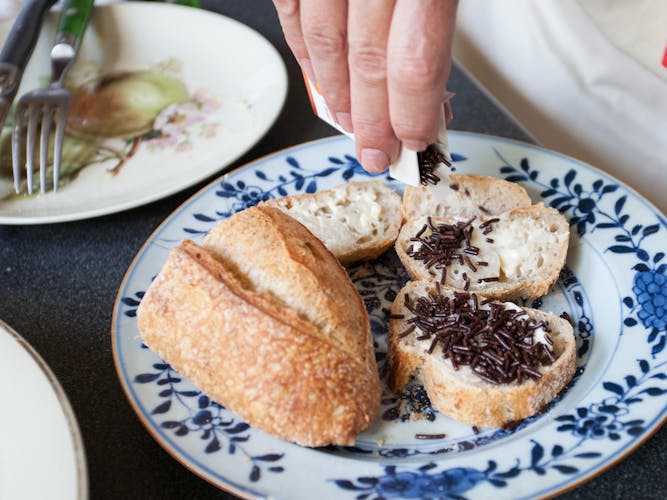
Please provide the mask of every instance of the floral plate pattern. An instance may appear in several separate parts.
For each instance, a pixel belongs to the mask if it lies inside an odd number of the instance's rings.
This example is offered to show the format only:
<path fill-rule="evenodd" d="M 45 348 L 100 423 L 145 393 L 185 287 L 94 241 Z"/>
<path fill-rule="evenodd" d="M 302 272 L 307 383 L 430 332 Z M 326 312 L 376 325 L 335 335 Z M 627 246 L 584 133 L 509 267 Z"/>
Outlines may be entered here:
<path fill-rule="evenodd" d="M 58 191 L 31 196 L 14 196 L 11 163 L 11 116 L 0 136 L 0 224 L 40 224 L 84 219 L 125 210 L 165 197 L 195 184 L 219 171 L 251 148 L 273 124 L 283 106 L 287 91 L 287 74 L 283 61 L 276 49 L 260 34 L 235 20 L 204 10 L 163 3 L 141 2 L 123 2 L 94 8 L 78 57 L 65 82 L 73 93 Z M 33 55 L 22 80 L 18 95 L 42 86 L 57 22 L 57 13 L 47 16 Z M 9 33 L 11 22 L 0 22 L 0 41 Z"/>
<path fill-rule="evenodd" d="M 586 480 L 637 447 L 664 422 L 667 411 L 667 355 L 665 349 L 667 333 L 667 221 L 652 205 L 613 178 L 581 162 L 538 147 L 504 139 L 455 131 L 449 135 L 456 170 L 504 178 L 524 185 L 533 199 L 559 209 L 571 222 L 571 241 L 566 265 L 552 293 L 527 305 L 569 315 L 574 320 L 579 368 L 571 386 L 541 414 L 504 429 L 478 429 L 450 420 L 432 408 L 422 387 L 416 383 L 397 395 L 384 390 L 380 418 L 349 447 L 305 448 L 277 439 L 249 426 L 232 412 L 210 400 L 142 344 L 136 321 L 136 309 L 171 248 L 186 237 L 197 241 L 220 220 L 259 202 L 292 193 L 312 193 L 348 181 L 369 178 L 354 158 L 352 142 L 340 136 L 292 147 L 242 167 L 211 183 L 178 209 L 152 235 L 132 263 L 118 293 L 112 325 L 114 355 L 119 378 L 136 413 L 157 441 L 191 470 L 216 485 L 243 497 L 310 498 L 317 496 L 360 499 L 407 498 L 531 498 L 554 494 Z M 382 372 L 386 356 L 387 310 L 407 277 L 393 250 L 376 260 L 347 269 L 369 312 L 378 363 Z M 379 177 L 401 193 L 403 185 L 385 176 Z"/>

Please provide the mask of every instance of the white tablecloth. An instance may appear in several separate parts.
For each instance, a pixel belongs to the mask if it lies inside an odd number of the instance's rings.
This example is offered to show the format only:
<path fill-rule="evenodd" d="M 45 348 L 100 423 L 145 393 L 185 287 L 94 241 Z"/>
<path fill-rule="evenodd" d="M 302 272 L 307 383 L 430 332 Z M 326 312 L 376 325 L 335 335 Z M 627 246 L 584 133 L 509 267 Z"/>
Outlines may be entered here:
<path fill-rule="evenodd" d="M 637 190 L 663 211 L 667 213 L 667 68 L 662 66 L 662 58 L 667 45 L 667 1 L 621 2 L 617 0 L 571 0 L 462 0 L 460 4 L 454 54 L 543 145 L 583 160 L 617 177 Z M 626 13 L 625 23 L 633 32 L 613 36 L 616 29 L 623 29 L 623 16 L 602 16 L 606 8 L 613 8 L 615 3 L 634 4 L 644 9 L 633 16 Z M 654 40 L 653 47 L 641 49 L 645 56 L 640 58 L 630 50 L 632 35 L 643 41 Z M 659 29 L 663 29 L 662 46 L 659 41 Z M 465 113 L 464 109 L 455 109 L 454 113 Z"/>

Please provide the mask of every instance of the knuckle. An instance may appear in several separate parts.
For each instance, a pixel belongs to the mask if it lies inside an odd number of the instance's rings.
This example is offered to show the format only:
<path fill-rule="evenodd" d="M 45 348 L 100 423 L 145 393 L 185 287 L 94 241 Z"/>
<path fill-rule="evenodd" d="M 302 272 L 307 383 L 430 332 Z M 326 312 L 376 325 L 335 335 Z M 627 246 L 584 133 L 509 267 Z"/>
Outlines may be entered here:
<path fill-rule="evenodd" d="M 319 56 L 326 57 L 342 54 L 347 50 L 347 43 L 345 33 L 339 30 L 333 30 L 316 23 L 307 27 L 304 27 L 303 34 L 308 50 Z"/>
<path fill-rule="evenodd" d="M 331 110 L 335 112 L 347 112 L 350 108 L 349 92 L 339 86 L 323 88 L 322 90 L 326 101 Z"/>
<path fill-rule="evenodd" d="M 360 78 L 371 82 L 375 82 L 385 80 L 387 75 L 387 61 L 386 52 L 380 48 L 363 45 L 351 45 L 348 60 L 351 69 L 357 73 Z"/>
<path fill-rule="evenodd" d="M 273 0 L 274 5 L 279 14 L 287 15 L 289 16 L 293 15 L 297 13 L 299 8 L 299 0 Z"/>
<path fill-rule="evenodd" d="M 421 142 L 428 144 L 434 142 L 435 136 L 429 123 L 424 122 L 420 120 L 412 120 L 406 119 L 404 120 L 392 121 L 393 128 L 398 138 L 403 141 L 407 140 Z"/>
<path fill-rule="evenodd" d="M 440 67 L 437 61 L 429 57 L 418 55 L 404 55 L 389 67 L 389 78 L 394 81 L 396 85 L 405 90 L 410 91 L 420 91 L 435 88 L 440 85 L 441 75 Z"/>
<path fill-rule="evenodd" d="M 382 147 L 386 142 L 392 138 L 393 134 L 388 123 L 385 123 L 381 121 L 373 121 L 366 118 L 362 118 L 357 116 L 353 116 L 353 123 L 356 141 L 372 147 Z"/>

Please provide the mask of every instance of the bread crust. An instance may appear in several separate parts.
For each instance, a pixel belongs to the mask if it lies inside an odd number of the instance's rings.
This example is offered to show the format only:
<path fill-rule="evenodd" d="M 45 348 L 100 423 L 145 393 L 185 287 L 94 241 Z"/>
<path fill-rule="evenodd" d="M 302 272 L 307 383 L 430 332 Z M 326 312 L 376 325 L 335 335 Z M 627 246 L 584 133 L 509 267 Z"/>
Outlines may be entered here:
<path fill-rule="evenodd" d="M 407 326 L 404 319 L 392 319 L 390 323 L 387 383 L 390 389 L 396 393 L 414 376 L 421 380 L 433 406 L 446 415 L 471 425 L 496 427 L 531 416 L 539 412 L 565 388 L 573 377 L 576 367 L 576 344 L 572 328 L 569 322 L 550 313 L 524 307 L 529 316 L 538 321 L 548 321 L 553 332 L 554 352 L 558 358 L 549 366 L 539 368 L 543 378 L 526 380 L 520 384 L 515 381 L 511 384 L 495 385 L 473 377 L 468 366 L 459 367 L 459 371 L 454 370 L 449 360 L 445 360 L 438 349 L 431 354 L 427 354 L 428 345 L 420 344 L 412 345 L 410 340 L 398 336 Z M 404 301 L 405 293 L 409 294 L 412 300 L 433 290 L 436 285 L 426 282 L 410 281 L 399 293 L 392 307 L 392 315 L 405 314 Z M 473 379 L 467 378 L 464 373 L 469 374 Z"/>
<path fill-rule="evenodd" d="M 233 411 L 251 425 L 277 436 L 307 446 L 352 445 L 357 434 L 369 426 L 378 413 L 381 390 L 372 344 L 368 319 L 363 303 L 343 269 L 323 245 L 302 226 L 276 209 L 259 208 L 241 218 L 246 223 L 257 222 L 259 238 L 266 238 L 267 254 L 246 253 L 244 258 L 260 260 L 277 258 L 275 265 L 299 266 L 305 279 L 342 303 L 348 317 L 333 323 L 333 333 L 305 316 L 250 280 L 234 264 L 234 254 L 224 256 L 186 240 L 173 250 L 163 268 L 143 297 L 138 312 L 139 327 L 146 344 L 214 400 Z M 322 270 L 314 280 L 311 271 L 303 271 L 317 260 Z M 297 295 L 310 293 L 310 289 L 301 289 L 299 282 L 289 282 Z M 263 224 L 277 225 L 273 232 L 260 236 Z M 333 315 L 330 310 L 315 316 L 325 322 Z M 316 250 L 317 259 L 302 245 L 306 242 Z M 327 307 L 327 300 L 319 297 L 319 307 Z M 288 279 L 286 275 L 278 274 L 274 280 Z M 235 231 L 236 223 L 223 225 Z M 279 234 L 283 236 L 272 242 L 268 239 Z"/>
<path fill-rule="evenodd" d="M 447 183 L 442 182 L 435 186 L 406 186 L 402 200 L 403 216 L 405 220 L 421 216 L 460 215 L 494 215 L 519 208 L 530 206 L 532 202 L 526 191 L 521 185 L 492 177 L 469 174 L 451 174 Z"/>
<path fill-rule="evenodd" d="M 309 322 L 321 331 L 322 338 L 334 343 L 355 359 L 361 359 L 375 367 L 375 358 L 370 335 L 369 319 L 362 299 L 344 269 L 327 247 L 303 225 L 277 208 L 266 206 L 256 206 L 242 211 L 216 225 L 204 239 L 202 246 L 210 251 L 247 288 L 266 298 L 276 305 L 293 310 L 301 318 Z"/>

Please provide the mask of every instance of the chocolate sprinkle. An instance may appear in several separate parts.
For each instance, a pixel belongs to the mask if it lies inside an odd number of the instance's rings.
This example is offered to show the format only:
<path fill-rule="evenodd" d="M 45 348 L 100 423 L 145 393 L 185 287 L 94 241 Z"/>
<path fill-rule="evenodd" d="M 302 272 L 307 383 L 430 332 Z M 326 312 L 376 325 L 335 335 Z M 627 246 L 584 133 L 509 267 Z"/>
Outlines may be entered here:
<path fill-rule="evenodd" d="M 493 219 L 489 219 L 481 223 L 479 226 L 480 229 L 483 229 L 495 223 L 500 221 L 500 219 L 498 218 L 491 218 Z"/>
<path fill-rule="evenodd" d="M 446 437 L 446 434 L 423 434 L 419 433 L 421 434 L 415 434 L 415 438 L 418 439 L 424 440 L 429 439 L 442 439 Z"/>
<path fill-rule="evenodd" d="M 472 428 L 473 433 L 476 435 L 478 435 L 480 432 L 479 428 L 477 426 L 473 425 Z"/>
<path fill-rule="evenodd" d="M 530 318 L 523 311 L 507 308 L 502 304 L 485 299 L 480 302 L 475 294 L 454 292 L 453 297 L 442 295 L 439 288 L 427 295 L 418 297 L 407 308 L 413 316 L 405 315 L 409 328 L 398 336 L 404 336 L 414 331 L 418 340 L 431 339 L 429 353 L 434 353 L 437 345 L 445 359 L 449 359 L 453 367 L 458 370 L 460 366 L 468 366 L 476 376 L 494 385 L 506 384 L 516 381 L 520 384 L 524 379 L 540 379 L 539 366 L 549 365 L 556 359 L 546 344 L 534 341 L 534 332 L 542 325 Z M 551 340 L 546 332 L 545 339 Z M 487 303 L 489 308 L 482 309 Z"/>
<path fill-rule="evenodd" d="M 462 264 L 466 264 L 475 272 L 475 268 L 467 255 L 475 255 L 479 254 L 479 248 L 472 246 L 470 242 L 473 229 L 472 224 L 474 218 L 452 224 L 442 224 L 434 225 L 429 217 L 427 222 L 410 241 L 421 243 L 416 251 L 414 244 L 408 247 L 407 254 L 412 258 L 423 262 L 427 268 L 442 269 L 442 276 L 439 283 L 445 284 L 446 266 L 457 260 Z M 428 236 L 423 236 L 427 229 L 432 230 Z"/>
<path fill-rule="evenodd" d="M 440 182 L 440 178 L 435 174 L 435 170 L 441 163 L 451 169 L 452 165 L 445 155 L 438 151 L 434 145 L 430 145 L 423 151 L 417 153 L 418 164 L 419 168 L 420 180 L 421 185 L 426 185 L 430 184 L 435 185 Z"/>
<path fill-rule="evenodd" d="M 573 328 L 575 326 L 575 322 L 574 321 L 567 312 L 564 311 L 560 316 L 562 318 L 569 322 Z"/>

